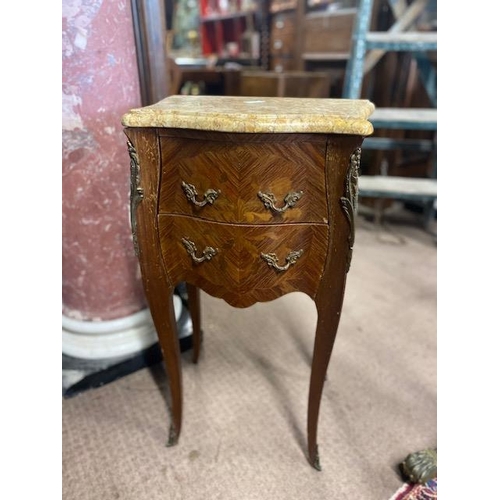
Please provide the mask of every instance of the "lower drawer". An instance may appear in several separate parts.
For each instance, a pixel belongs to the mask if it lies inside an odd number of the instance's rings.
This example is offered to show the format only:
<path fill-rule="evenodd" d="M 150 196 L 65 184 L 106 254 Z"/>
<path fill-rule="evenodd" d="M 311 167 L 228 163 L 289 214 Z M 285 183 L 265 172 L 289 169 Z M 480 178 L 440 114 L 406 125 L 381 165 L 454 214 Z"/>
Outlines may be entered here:
<path fill-rule="evenodd" d="M 192 217 L 160 214 L 158 218 L 161 247 L 164 264 L 173 285 L 186 281 L 203 289 L 210 294 L 223 299 L 235 307 L 246 307 L 256 302 L 268 301 L 290 292 L 300 290 L 314 297 L 322 274 L 327 253 L 328 224 L 251 225 L 218 223 L 201 220 Z"/>

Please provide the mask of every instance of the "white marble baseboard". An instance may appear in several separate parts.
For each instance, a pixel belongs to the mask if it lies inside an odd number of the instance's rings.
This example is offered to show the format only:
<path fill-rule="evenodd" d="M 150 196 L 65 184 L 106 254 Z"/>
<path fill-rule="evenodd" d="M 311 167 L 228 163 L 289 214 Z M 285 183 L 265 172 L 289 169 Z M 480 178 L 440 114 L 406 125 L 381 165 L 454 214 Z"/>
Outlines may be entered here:
<path fill-rule="evenodd" d="M 149 309 L 145 309 L 129 316 L 107 321 L 82 321 L 62 316 L 62 351 L 64 355 L 82 359 L 93 360 L 115 358 L 119 359 L 128 357 L 146 349 L 158 341 L 156 332 Z M 176 321 L 180 318 L 183 308 L 182 299 L 174 294 L 174 302 Z M 178 337 L 182 337 L 186 332 L 181 331 Z"/>

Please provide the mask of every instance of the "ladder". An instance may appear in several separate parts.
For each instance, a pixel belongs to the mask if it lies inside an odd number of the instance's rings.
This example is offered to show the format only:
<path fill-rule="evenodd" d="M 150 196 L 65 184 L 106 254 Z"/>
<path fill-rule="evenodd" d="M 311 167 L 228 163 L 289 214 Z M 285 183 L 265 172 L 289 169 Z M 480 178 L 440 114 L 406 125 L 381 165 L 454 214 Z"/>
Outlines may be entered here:
<path fill-rule="evenodd" d="M 343 98 L 357 99 L 361 97 L 363 78 L 388 51 L 410 52 L 416 61 L 420 77 L 433 108 L 376 108 L 370 119 L 375 129 L 422 130 L 437 131 L 436 71 L 425 54 L 437 50 L 437 32 L 410 32 L 415 22 L 427 7 L 429 0 L 415 0 L 409 5 L 406 0 L 387 0 L 396 21 L 386 32 L 369 32 L 374 0 L 359 0 L 358 11 L 352 36 L 351 55 L 347 64 L 343 90 Z M 434 216 L 437 199 L 436 140 L 404 139 L 397 139 L 386 137 L 367 137 L 363 145 L 364 150 L 389 150 L 404 149 L 430 153 L 433 163 L 433 170 L 430 178 L 398 177 L 384 174 L 359 176 L 359 195 L 374 198 L 421 202 L 424 207 L 424 222 L 426 229 Z M 382 210 L 382 205 L 377 203 L 378 211 Z"/>

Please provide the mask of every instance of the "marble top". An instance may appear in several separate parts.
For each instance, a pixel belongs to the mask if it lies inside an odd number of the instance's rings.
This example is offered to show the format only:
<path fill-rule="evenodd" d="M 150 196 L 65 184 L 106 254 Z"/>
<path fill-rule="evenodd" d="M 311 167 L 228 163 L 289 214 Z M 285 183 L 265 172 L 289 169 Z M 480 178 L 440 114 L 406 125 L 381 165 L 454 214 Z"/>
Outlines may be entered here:
<path fill-rule="evenodd" d="M 354 99 L 300 98 L 254 97 L 204 96 L 181 96 L 177 95 L 168 97 L 153 105 L 131 110 L 122 117 L 122 124 L 127 127 L 151 127 L 174 128 L 243 133 L 332 133 L 339 134 L 370 135 L 373 131 L 373 125 L 367 120 L 376 107 L 368 100 Z"/>

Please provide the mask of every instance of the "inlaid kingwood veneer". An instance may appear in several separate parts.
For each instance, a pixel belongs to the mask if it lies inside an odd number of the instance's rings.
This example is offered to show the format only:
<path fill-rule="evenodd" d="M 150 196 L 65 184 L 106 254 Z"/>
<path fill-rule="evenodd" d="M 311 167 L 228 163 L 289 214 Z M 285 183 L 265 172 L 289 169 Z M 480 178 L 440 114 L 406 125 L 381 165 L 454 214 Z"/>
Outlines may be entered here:
<path fill-rule="evenodd" d="M 179 348 L 172 296 L 175 286 L 186 281 L 193 324 L 193 360 L 197 362 L 201 343 L 199 289 L 236 307 L 247 307 L 257 302 L 270 301 L 292 291 L 302 291 L 314 299 L 318 314 L 310 383 L 308 413 L 308 451 L 311 464 L 320 469 L 316 438 L 321 393 L 341 313 L 346 277 L 350 264 L 354 239 L 354 216 L 357 197 L 357 182 L 362 140 L 374 130 L 368 120 L 375 107 L 367 100 L 190 96 L 171 96 L 152 106 L 132 110 L 123 117 L 131 163 L 131 220 L 134 243 L 140 263 L 144 287 L 166 364 L 172 400 L 172 418 L 169 443 L 174 445 L 179 438 L 182 420 L 182 383 Z"/>

